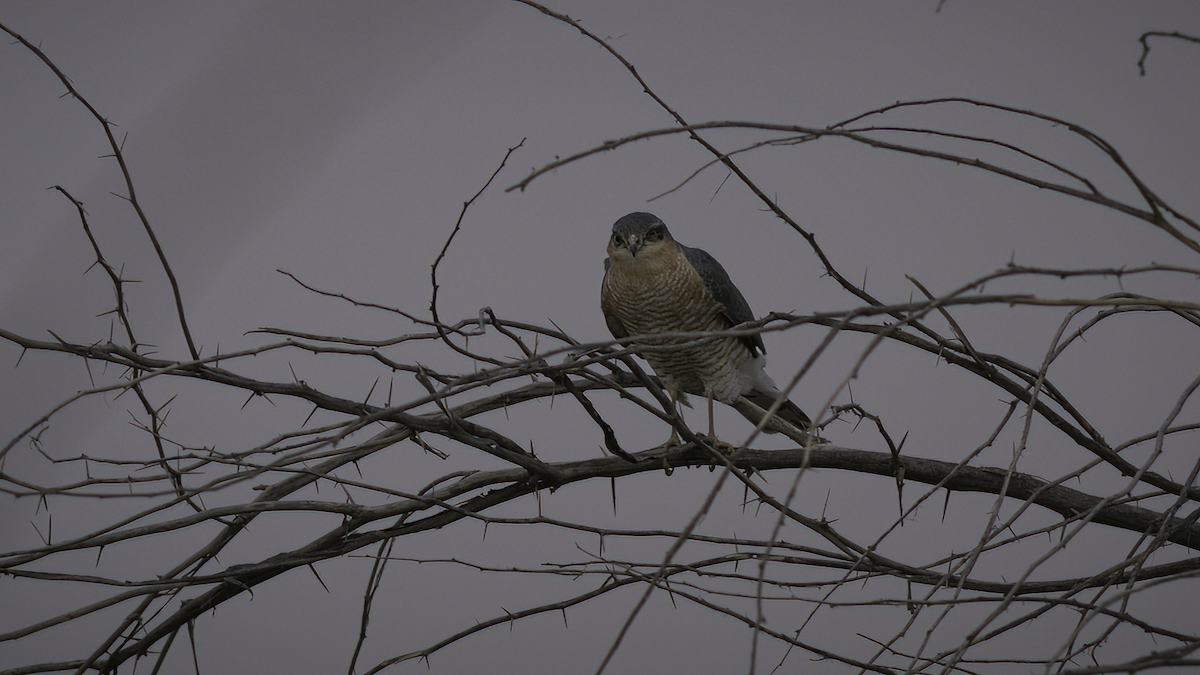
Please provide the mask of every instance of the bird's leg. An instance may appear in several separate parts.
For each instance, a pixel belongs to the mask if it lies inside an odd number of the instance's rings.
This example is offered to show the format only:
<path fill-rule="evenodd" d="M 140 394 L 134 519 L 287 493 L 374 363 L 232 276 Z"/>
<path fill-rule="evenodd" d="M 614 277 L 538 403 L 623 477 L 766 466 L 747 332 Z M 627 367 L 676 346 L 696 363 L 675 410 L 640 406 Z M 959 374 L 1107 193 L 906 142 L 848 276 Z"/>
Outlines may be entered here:
<path fill-rule="evenodd" d="M 711 392 L 709 392 L 706 397 L 707 401 L 707 409 L 709 425 L 708 430 L 708 434 L 709 438 L 715 440 L 714 415 L 713 396 Z"/>
<path fill-rule="evenodd" d="M 682 409 L 680 405 L 680 398 L 682 394 L 680 390 L 674 387 L 669 387 L 668 391 L 671 403 L 671 412 L 682 419 Z M 681 444 L 678 431 L 674 424 L 671 424 L 671 432 L 668 440 L 663 447 L 669 448 L 677 446 Z"/>
<path fill-rule="evenodd" d="M 667 456 L 672 448 L 680 445 L 680 438 L 678 432 L 674 424 L 671 424 L 671 433 L 669 438 L 663 446 L 664 450 L 662 461 L 663 468 L 665 475 L 670 476 L 674 470 L 670 467 Z M 679 389 L 675 387 L 667 387 L 671 402 L 671 412 L 681 417 L 682 413 L 679 404 L 679 400 L 681 393 Z"/>
<path fill-rule="evenodd" d="M 712 447 L 719 452 L 723 452 L 730 455 L 736 447 L 728 443 L 718 440 L 715 434 L 714 411 L 714 397 L 711 391 L 706 393 L 707 410 L 709 423 L 707 439 Z M 716 457 L 710 459 L 709 467 L 711 471 L 715 470 L 716 464 Z"/>

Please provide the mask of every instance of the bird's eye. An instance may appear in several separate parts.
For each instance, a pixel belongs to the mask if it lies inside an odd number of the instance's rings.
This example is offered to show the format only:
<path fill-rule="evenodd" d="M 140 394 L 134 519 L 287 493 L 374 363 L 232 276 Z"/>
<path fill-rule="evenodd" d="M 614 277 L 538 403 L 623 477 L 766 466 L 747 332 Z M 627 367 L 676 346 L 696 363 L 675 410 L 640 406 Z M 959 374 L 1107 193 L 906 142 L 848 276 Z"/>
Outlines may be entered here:
<path fill-rule="evenodd" d="M 612 238 L 612 242 L 614 246 L 624 246 L 624 237 L 619 234 L 613 234 Z"/>
<path fill-rule="evenodd" d="M 662 232 L 659 228 L 655 228 L 648 231 L 646 235 L 646 239 L 652 241 L 656 241 L 662 239 Z"/>

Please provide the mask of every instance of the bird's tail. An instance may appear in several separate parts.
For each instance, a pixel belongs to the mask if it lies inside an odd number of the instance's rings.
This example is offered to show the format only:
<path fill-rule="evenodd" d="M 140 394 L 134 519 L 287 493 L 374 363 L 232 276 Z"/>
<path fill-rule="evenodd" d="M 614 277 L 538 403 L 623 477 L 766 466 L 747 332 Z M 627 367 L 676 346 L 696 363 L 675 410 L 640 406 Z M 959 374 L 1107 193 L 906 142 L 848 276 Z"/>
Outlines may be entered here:
<path fill-rule="evenodd" d="M 811 419 L 797 406 L 789 400 L 785 399 L 777 412 L 776 416 L 805 432 L 812 427 Z M 773 405 L 780 392 L 768 392 L 755 390 L 742 395 L 760 410 L 754 416 L 748 415 L 740 409 L 738 410 L 751 421 L 757 425 L 765 412 Z"/>
<path fill-rule="evenodd" d="M 797 406 L 789 400 L 785 399 L 770 421 L 763 428 L 769 433 L 783 433 L 797 442 L 806 443 L 810 438 L 820 442 L 825 442 L 820 437 L 810 433 L 812 426 L 811 419 Z M 778 393 L 755 390 L 741 396 L 733 407 L 753 424 L 758 425 L 767 410 L 775 403 Z"/>

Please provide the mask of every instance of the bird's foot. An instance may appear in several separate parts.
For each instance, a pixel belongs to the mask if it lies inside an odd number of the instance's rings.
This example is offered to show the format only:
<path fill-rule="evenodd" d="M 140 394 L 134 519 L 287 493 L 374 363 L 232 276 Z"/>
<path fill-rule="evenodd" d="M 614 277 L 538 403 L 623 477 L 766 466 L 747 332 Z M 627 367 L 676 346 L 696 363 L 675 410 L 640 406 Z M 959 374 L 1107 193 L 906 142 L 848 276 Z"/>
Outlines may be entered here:
<path fill-rule="evenodd" d="M 665 446 L 659 446 L 664 448 L 661 461 L 662 461 L 662 467 L 665 475 L 670 477 L 673 473 L 673 469 L 669 462 L 669 454 L 672 448 L 677 446 Z"/>
<path fill-rule="evenodd" d="M 673 430 L 671 437 L 664 443 L 657 447 L 663 449 L 662 460 L 662 466 L 666 476 L 671 476 L 673 472 L 673 467 L 671 467 L 668 459 L 670 451 L 674 448 L 681 445 L 678 435 Z"/>
<path fill-rule="evenodd" d="M 737 446 L 721 440 L 717 437 L 704 434 L 700 434 L 698 437 L 713 448 L 724 454 L 730 454 L 737 449 Z"/>
<path fill-rule="evenodd" d="M 702 434 L 697 436 L 715 451 L 725 455 L 731 455 L 736 451 L 737 447 L 727 442 L 723 441 L 712 435 L 706 435 Z M 715 457 L 710 455 L 709 466 L 710 472 L 715 470 L 717 462 Z"/>

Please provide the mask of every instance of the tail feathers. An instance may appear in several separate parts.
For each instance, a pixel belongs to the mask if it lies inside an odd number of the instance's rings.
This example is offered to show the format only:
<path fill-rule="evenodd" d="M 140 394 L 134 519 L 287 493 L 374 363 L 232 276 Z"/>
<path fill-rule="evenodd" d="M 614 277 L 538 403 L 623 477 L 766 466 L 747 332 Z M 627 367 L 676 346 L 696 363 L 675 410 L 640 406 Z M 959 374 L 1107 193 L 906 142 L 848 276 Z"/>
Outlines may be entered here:
<path fill-rule="evenodd" d="M 789 400 L 784 400 L 776 413 L 763 429 L 769 433 L 782 433 L 792 439 L 802 443 L 810 437 L 821 443 L 825 440 L 808 432 L 812 427 L 811 419 L 797 406 Z M 758 425 L 765 413 L 775 402 L 779 392 L 766 392 L 757 390 L 743 394 L 733 406 L 736 410 L 752 423 Z"/>
<path fill-rule="evenodd" d="M 811 419 L 797 406 L 789 400 L 785 399 L 775 415 L 792 425 L 806 431 L 812 427 Z M 778 392 L 766 392 L 755 390 L 742 395 L 761 410 L 753 417 L 746 415 L 746 413 L 739 410 L 748 419 L 756 424 L 761 420 L 762 414 L 772 406 L 778 396 Z"/>

